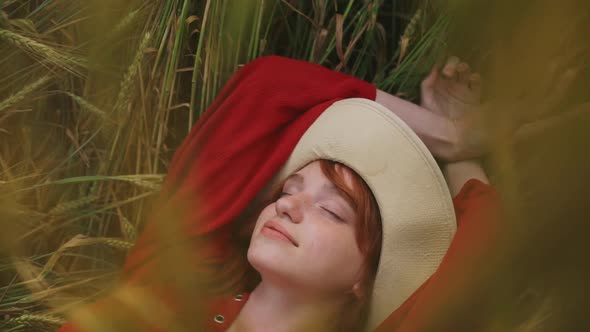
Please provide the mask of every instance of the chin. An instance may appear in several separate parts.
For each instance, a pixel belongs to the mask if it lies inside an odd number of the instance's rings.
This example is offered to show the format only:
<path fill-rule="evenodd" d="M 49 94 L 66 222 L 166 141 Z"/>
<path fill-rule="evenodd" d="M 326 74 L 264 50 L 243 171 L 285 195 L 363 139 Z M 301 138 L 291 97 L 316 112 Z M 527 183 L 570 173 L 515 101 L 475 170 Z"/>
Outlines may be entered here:
<path fill-rule="evenodd" d="M 269 241 L 262 241 L 252 241 L 247 253 L 247 259 L 250 265 L 263 276 L 266 275 L 288 276 L 292 274 L 292 271 L 289 271 L 289 266 L 285 263 L 294 262 L 289 257 L 285 249 Z"/>
<path fill-rule="evenodd" d="M 250 246 L 247 253 L 247 259 L 249 263 L 260 275 L 263 280 L 272 280 L 273 283 L 278 284 L 290 289 L 296 289 L 304 293 L 311 292 L 315 294 L 345 294 L 352 286 L 353 282 L 346 282 L 343 287 L 341 280 L 334 280 L 334 275 L 321 270 L 319 271 L 309 268 L 308 260 L 299 260 L 281 246 L 277 246 L 270 241 L 253 241 Z"/>

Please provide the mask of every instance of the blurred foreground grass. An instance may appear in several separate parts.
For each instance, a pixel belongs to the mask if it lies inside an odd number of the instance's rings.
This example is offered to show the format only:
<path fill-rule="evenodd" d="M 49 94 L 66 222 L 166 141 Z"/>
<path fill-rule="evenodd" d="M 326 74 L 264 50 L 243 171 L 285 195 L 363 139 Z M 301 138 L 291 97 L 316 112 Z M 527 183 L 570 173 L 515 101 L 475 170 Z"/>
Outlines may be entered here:
<path fill-rule="evenodd" d="M 587 268 L 584 261 L 587 208 L 583 202 L 588 199 L 588 120 L 589 46 L 583 33 L 589 30 L 589 9 L 585 2 L 571 1 L 557 4 L 546 1 L 451 2 L 442 7 L 427 1 L 332 1 L 178 0 L 156 1 L 0 0 L 0 139 L 0 311 L 3 328 L 9 331 L 53 331 L 62 323 L 65 311 L 109 292 L 127 250 L 133 245 L 165 176 L 167 165 L 174 151 L 227 79 L 243 64 L 261 55 L 276 54 L 307 60 L 357 76 L 408 99 L 417 100 L 419 81 L 435 62 L 450 53 L 462 56 L 484 75 L 487 102 L 485 134 L 491 138 L 492 152 L 485 162 L 505 202 L 514 227 L 499 248 L 491 287 L 499 287 L 497 305 L 482 322 L 491 331 L 549 329 L 577 325 L 578 295 L 576 291 Z M 528 309 L 515 313 L 515 307 Z"/>

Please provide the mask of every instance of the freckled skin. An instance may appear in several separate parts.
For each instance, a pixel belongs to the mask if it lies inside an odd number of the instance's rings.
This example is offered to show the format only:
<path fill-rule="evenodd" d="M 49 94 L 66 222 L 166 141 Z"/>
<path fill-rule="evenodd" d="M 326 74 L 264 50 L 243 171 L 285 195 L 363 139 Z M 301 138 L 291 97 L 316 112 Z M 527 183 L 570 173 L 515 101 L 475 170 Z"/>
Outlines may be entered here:
<path fill-rule="evenodd" d="M 331 184 L 322 172 L 318 161 L 309 164 L 297 172 L 301 177 L 302 181 L 295 184 L 289 180 L 285 184 L 283 191 L 288 193 L 264 208 L 257 220 L 248 252 L 248 261 L 263 277 L 272 278 L 284 284 L 301 290 L 328 294 L 348 292 L 359 279 L 359 272 L 364 259 L 356 242 L 355 231 L 356 213 L 346 201 L 333 192 L 325 190 L 326 186 Z M 269 220 L 273 220 L 281 225 L 298 243 L 298 247 L 286 241 L 261 233 L 261 230 Z M 337 211 L 340 216 L 345 216 L 344 222 L 325 210 Z"/>

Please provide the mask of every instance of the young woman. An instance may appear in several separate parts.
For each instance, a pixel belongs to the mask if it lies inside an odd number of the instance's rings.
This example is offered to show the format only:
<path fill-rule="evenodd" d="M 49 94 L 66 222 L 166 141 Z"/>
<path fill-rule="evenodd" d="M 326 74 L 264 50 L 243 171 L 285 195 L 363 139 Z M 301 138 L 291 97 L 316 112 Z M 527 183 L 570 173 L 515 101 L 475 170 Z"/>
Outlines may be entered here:
<path fill-rule="evenodd" d="M 203 204 L 180 220 L 188 237 L 214 239 L 213 260 L 219 262 L 238 259 L 233 248 L 245 229 L 248 236 L 247 263 L 236 269 L 228 269 L 231 287 L 225 291 L 244 292 L 235 296 L 207 299 L 211 314 L 202 330 L 257 331 L 343 331 L 364 329 L 366 320 L 370 331 L 397 314 L 392 313 L 429 278 L 441 261 L 450 243 L 456 227 L 449 193 L 436 163 L 426 148 L 434 155 L 448 160 L 464 158 L 479 152 L 477 144 L 464 145 L 464 136 L 458 130 L 463 123 L 449 120 L 451 103 L 437 93 L 469 85 L 473 78 L 453 60 L 443 69 L 447 81 L 430 75 L 423 89 L 433 112 L 378 91 L 368 83 L 303 62 L 275 57 L 268 57 L 257 60 L 241 69 L 222 91 L 214 104 L 198 123 L 175 155 L 162 196 L 162 205 L 187 207 L 197 195 Z M 151 223 L 127 260 L 127 283 L 142 284 L 154 271 L 154 240 L 157 227 Z M 481 169 L 472 163 L 459 163 L 446 168 L 450 188 L 461 188 L 467 179 L 474 177 L 486 181 Z M 279 188 L 253 223 L 241 217 L 244 210 L 261 205 L 273 188 Z M 60 331 L 74 331 L 70 324 Z M 204 261 L 201 255 L 195 267 Z M 406 124 L 423 140 L 418 139 Z"/>

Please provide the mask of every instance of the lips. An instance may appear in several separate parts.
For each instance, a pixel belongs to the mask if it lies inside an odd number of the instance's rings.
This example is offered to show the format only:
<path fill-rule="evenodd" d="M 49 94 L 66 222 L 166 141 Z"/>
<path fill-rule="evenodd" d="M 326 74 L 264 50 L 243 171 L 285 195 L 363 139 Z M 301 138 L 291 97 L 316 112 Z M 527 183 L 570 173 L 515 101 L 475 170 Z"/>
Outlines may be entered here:
<path fill-rule="evenodd" d="M 283 238 L 291 243 L 298 248 L 298 244 L 289 232 L 282 226 L 277 222 L 273 220 L 270 221 L 266 222 L 261 231 L 265 231 L 265 233 L 271 236 L 275 236 L 279 238 Z M 264 229 L 266 228 L 267 230 Z"/>

